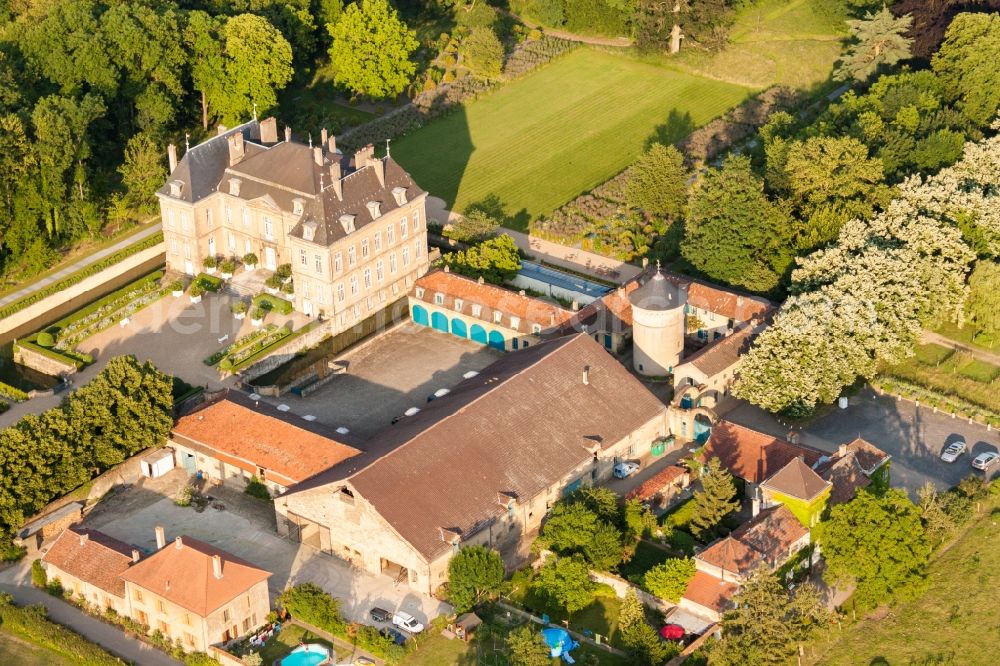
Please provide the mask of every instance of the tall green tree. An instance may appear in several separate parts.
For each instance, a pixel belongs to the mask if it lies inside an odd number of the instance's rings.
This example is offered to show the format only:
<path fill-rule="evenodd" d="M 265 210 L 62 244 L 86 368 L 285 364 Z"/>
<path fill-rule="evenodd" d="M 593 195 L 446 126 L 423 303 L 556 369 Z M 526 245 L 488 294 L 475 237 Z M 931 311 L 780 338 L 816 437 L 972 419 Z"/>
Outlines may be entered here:
<path fill-rule="evenodd" d="M 672 219 L 682 216 L 687 202 L 687 183 L 690 175 L 684 164 L 684 157 L 677 148 L 656 143 L 631 166 L 625 188 L 625 199 L 629 206 L 640 209 L 650 215 Z"/>
<path fill-rule="evenodd" d="M 538 544 L 565 555 L 580 554 L 595 568 L 601 570 L 608 570 L 620 562 L 624 553 L 621 534 L 615 526 L 604 520 L 591 508 L 581 501 L 563 501 L 556 504 L 543 527 L 538 540 Z"/>
<path fill-rule="evenodd" d="M 720 169 L 709 169 L 700 185 L 692 193 L 681 252 L 692 265 L 711 279 L 757 292 L 765 293 L 775 290 L 793 259 L 796 232 L 794 223 L 787 211 L 770 201 L 764 193 L 763 182 L 753 173 L 749 158 L 742 156 L 728 157 Z"/>
<path fill-rule="evenodd" d="M 281 33 L 264 18 L 249 14 L 243 14 L 228 19 L 222 29 L 225 59 L 224 70 L 226 78 L 225 94 L 215 100 L 216 111 L 224 120 L 233 123 L 246 120 L 252 114 L 255 104 L 258 114 L 265 115 L 277 105 L 277 94 L 291 79 L 293 75 L 291 46 Z"/>
<path fill-rule="evenodd" d="M 510 652 L 510 662 L 512 666 L 551 666 L 552 661 L 550 649 L 547 645 L 540 631 L 534 624 L 530 622 L 515 629 L 508 634 L 506 640 L 507 646 Z"/>
<path fill-rule="evenodd" d="M 142 211 L 153 211 L 157 201 L 155 194 L 168 175 L 161 151 L 155 142 L 146 133 L 139 133 L 132 137 L 126 146 L 124 162 L 118 170 L 127 189 L 127 202 Z"/>
<path fill-rule="evenodd" d="M 472 71 L 475 75 L 488 80 L 493 80 L 499 78 L 503 69 L 504 51 L 503 46 L 493 29 L 485 26 L 474 27 L 468 36 L 461 43 L 460 52 L 464 62 Z"/>
<path fill-rule="evenodd" d="M 586 562 L 580 555 L 570 557 L 552 558 L 541 568 L 532 584 L 534 592 L 546 601 L 547 608 L 551 611 L 563 611 L 571 615 L 584 608 L 593 601 L 595 584 L 590 580 Z"/>
<path fill-rule="evenodd" d="M 880 11 L 866 14 L 863 19 L 847 21 L 854 43 L 847 49 L 835 74 L 839 80 L 849 80 L 866 81 L 882 67 L 888 67 L 911 57 L 911 45 L 913 40 L 905 35 L 914 20 L 908 15 L 897 18 L 885 5 Z"/>
<path fill-rule="evenodd" d="M 329 54 L 334 73 L 335 83 L 361 95 L 379 99 L 393 97 L 401 93 L 411 81 L 417 67 L 411 58 L 419 43 L 413 34 L 386 0 L 361 0 L 347 6 L 335 24 L 328 26 L 332 41 Z"/>
<path fill-rule="evenodd" d="M 995 12 L 957 14 L 951 22 L 944 41 L 932 61 L 932 68 L 945 84 L 950 99 L 955 101 L 959 109 L 978 125 L 985 126 L 995 118 L 1000 108 L 1000 88 L 996 81 L 996 64 L 1000 56 L 1000 16 Z"/>
<path fill-rule="evenodd" d="M 500 554 L 494 550 L 478 546 L 463 547 L 449 562 L 448 600 L 459 613 L 467 611 L 477 604 L 488 598 L 493 598 L 499 593 L 504 580 L 505 568 Z"/>
<path fill-rule="evenodd" d="M 521 267 L 519 251 L 513 239 L 508 234 L 500 234 L 466 250 L 447 254 L 442 257 L 442 263 L 457 273 L 475 278 L 481 277 L 494 284 L 502 284 L 513 279 Z"/>
<path fill-rule="evenodd" d="M 671 558 L 662 563 L 651 568 L 643 575 L 643 586 L 653 594 L 663 599 L 676 603 L 681 599 L 696 571 L 694 559 L 684 558 Z"/>
<path fill-rule="evenodd" d="M 189 13 L 184 35 L 185 42 L 187 46 L 192 83 L 200 95 L 201 107 L 201 118 L 203 129 L 207 130 L 209 125 L 209 105 L 211 100 L 213 109 L 227 94 L 226 62 L 222 34 L 224 19 L 212 16 L 202 11 L 193 11 Z"/>
<path fill-rule="evenodd" d="M 690 522 L 694 535 L 702 539 L 707 538 L 719 523 L 727 516 L 739 508 L 739 502 L 736 498 L 737 490 L 732 475 L 722 467 L 718 458 L 711 458 L 704 468 L 700 479 L 702 488 L 694 493 L 693 498 L 695 508 Z"/>
<path fill-rule="evenodd" d="M 863 491 L 849 502 L 832 507 L 830 518 L 817 527 L 817 539 L 821 546 L 827 566 L 824 578 L 831 585 L 855 584 L 854 600 L 862 608 L 872 608 L 895 599 L 911 598 L 923 589 L 930 549 L 921 520 L 921 512 L 901 489 L 889 489 L 882 497 Z"/>
<path fill-rule="evenodd" d="M 993 336 L 1000 334 L 1000 262 L 982 259 L 976 263 L 974 270 L 969 277 L 969 291 L 966 303 L 966 312 L 971 323 L 977 331 Z"/>
<path fill-rule="evenodd" d="M 677 654 L 679 650 L 661 640 L 656 631 L 646 620 L 645 611 L 634 590 L 630 588 L 622 601 L 618 621 L 621 642 L 630 654 L 633 664 L 640 664 L 644 666 L 658 666 L 665 663 L 667 659 Z"/>

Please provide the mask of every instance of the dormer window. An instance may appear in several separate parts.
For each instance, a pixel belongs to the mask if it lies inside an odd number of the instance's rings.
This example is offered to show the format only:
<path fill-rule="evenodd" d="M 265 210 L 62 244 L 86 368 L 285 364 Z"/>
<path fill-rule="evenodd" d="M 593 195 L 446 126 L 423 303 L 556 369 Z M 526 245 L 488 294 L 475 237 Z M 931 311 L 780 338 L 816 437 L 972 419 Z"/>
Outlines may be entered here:
<path fill-rule="evenodd" d="M 513 329 L 517 329 L 519 326 L 520 321 L 518 317 L 511 316 L 510 321 L 510 327 Z"/>
<path fill-rule="evenodd" d="M 240 192 L 241 180 L 237 178 L 231 178 L 229 181 L 229 191 L 230 195 L 235 196 L 239 196 Z"/>
<path fill-rule="evenodd" d="M 541 333 L 542 328 L 540 324 L 533 324 L 532 327 L 532 333 L 537 335 Z"/>
<path fill-rule="evenodd" d="M 355 230 L 355 215 L 342 215 L 339 219 L 340 223 L 347 234 L 353 233 Z"/>
<path fill-rule="evenodd" d="M 473 304 L 475 305 L 472 305 L 472 315 L 475 317 L 480 317 L 481 315 L 482 310 L 482 306 L 477 304 Z"/>
<path fill-rule="evenodd" d="M 437 305 L 442 305 L 444 302 L 444 294 L 440 293 L 435 293 L 434 298 L 434 303 Z"/>
<path fill-rule="evenodd" d="M 454 305 L 453 309 L 457 312 L 461 312 L 463 305 L 463 301 L 460 299 L 455 299 L 454 301 Z"/>
<path fill-rule="evenodd" d="M 293 200 L 293 214 L 298 216 L 302 215 L 304 210 L 304 204 L 303 199 L 297 198 Z"/>
<path fill-rule="evenodd" d="M 183 190 L 183 182 L 179 180 L 175 180 L 170 182 L 170 195 L 178 199 L 181 195 Z"/>
<path fill-rule="evenodd" d="M 494 323 L 500 324 L 502 321 L 502 312 L 498 311 L 494 311 L 493 316 Z"/>
<path fill-rule="evenodd" d="M 397 205 L 401 206 L 407 203 L 406 192 L 406 188 L 402 187 L 395 187 L 392 191 L 393 196 L 397 204 Z"/>
<path fill-rule="evenodd" d="M 380 202 L 375 201 L 367 202 L 367 207 L 370 214 L 373 220 L 378 218 L 381 214 L 380 209 Z"/>
<path fill-rule="evenodd" d="M 314 241 L 316 229 L 317 229 L 317 223 L 312 220 L 303 224 L 303 239 L 310 242 Z"/>
<path fill-rule="evenodd" d="M 417 287 L 416 290 L 416 297 L 421 299 L 424 297 L 425 289 L 421 287 Z"/>

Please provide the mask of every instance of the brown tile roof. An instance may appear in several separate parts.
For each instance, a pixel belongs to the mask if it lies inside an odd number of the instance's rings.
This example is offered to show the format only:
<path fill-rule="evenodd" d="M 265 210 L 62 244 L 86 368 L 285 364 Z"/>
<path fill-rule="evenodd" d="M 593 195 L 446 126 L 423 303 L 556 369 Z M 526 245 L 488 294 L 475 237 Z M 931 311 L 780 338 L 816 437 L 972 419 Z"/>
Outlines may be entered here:
<path fill-rule="evenodd" d="M 133 547 L 96 530 L 75 526 L 66 529 L 56 540 L 42 558 L 43 561 L 80 580 L 91 584 L 118 597 L 125 597 L 125 585 L 120 577 L 133 563 Z"/>
<path fill-rule="evenodd" d="M 871 481 L 857 463 L 853 454 L 837 458 L 818 469 L 824 479 L 832 483 L 828 506 L 834 506 L 851 500 L 856 496 L 857 491 L 870 485 Z"/>
<path fill-rule="evenodd" d="M 772 567 L 780 566 L 785 561 L 792 546 L 810 532 L 801 524 L 788 507 L 780 505 L 762 511 L 756 517 L 737 528 L 730 536 L 754 551 Z"/>
<path fill-rule="evenodd" d="M 665 488 L 675 483 L 688 473 L 688 470 L 683 467 L 676 465 L 670 465 L 665 468 L 645 481 L 640 485 L 632 490 L 626 495 L 626 499 L 637 499 L 644 501 L 654 497 Z"/>
<path fill-rule="evenodd" d="M 727 336 L 711 343 L 694 354 L 684 359 L 678 371 L 681 377 L 683 372 L 680 368 L 687 364 L 691 364 L 707 376 L 712 377 L 725 371 L 737 363 L 741 357 L 749 350 L 751 343 L 759 329 L 755 327 L 747 325 Z"/>
<path fill-rule="evenodd" d="M 797 444 L 727 421 L 720 421 L 713 429 L 700 458 L 705 461 L 713 457 L 718 457 L 722 465 L 735 476 L 749 482 L 760 483 L 774 474 L 796 457 L 803 456 L 807 465 L 813 465 L 824 455 L 821 451 Z"/>
<path fill-rule="evenodd" d="M 586 334 L 545 341 L 526 350 L 509 353 L 414 416 L 403 419 L 369 441 L 365 457 L 349 461 L 289 491 L 288 495 L 348 478 L 351 485 L 408 542 L 429 561 L 448 550 L 449 546 L 441 537 L 441 529 L 455 530 L 466 538 L 484 528 L 505 510 L 497 499 L 500 492 L 527 501 L 591 459 L 593 449 L 611 446 L 665 411 L 666 407 L 620 364 Z M 588 384 L 583 383 L 583 368 L 589 367 Z"/>
<path fill-rule="evenodd" d="M 701 571 L 697 571 L 690 581 L 683 597 L 703 607 L 708 608 L 717 612 L 721 612 L 727 608 L 738 589 L 736 584 L 721 580 Z"/>
<path fill-rule="evenodd" d="M 257 119 L 231 129 L 220 135 L 214 136 L 200 144 L 193 146 L 183 154 L 176 168 L 158 192 L 169 196 L 171 193 L 170 182 L 179 181 L 183 184 L 180 199 L 189 202 L 196 202 L 214 193 L 229 162 L 228 137 L 241 132 L 246 142 L 260 139 L 260 125 Z"/>
<path fill-rule="evenodd" d="M 543 332 L 570 320 L 574 313 L 546 301 L 525 295 L 500 287 L 441 270 L 434 270 L 417 280 L 411 293 L 412 298 L 433 304 L 435 295 L 440 292 L 444 297 L 441 307 L 451 310 L 455 310 L 455 299 L 463 300 L 461 314 L 493 325 L 493 312 L 500 312 L 504 315 L 500 326 L 528 334 L 532 332 L 532 324 L 539 324 Z M 481 305 L 482 309 L 478 317 L 472 316 L 472 305 Z M 518 317 L 520 321 L 516 329 L 510 325 L 510 316 Z M 418 289 L 423 289 L 423 297 L 417 296 Z"/>
<path fill-rule="evenodd" d="M 726 571 L 743 576 L 751 573 L 762 561 L 761 554 L 749 546 L 731 536 L 727 536 L 711 545 L 699 553 L 696 558 Z"/>
<path fill-rule="evenodd" d="M 861 438 L 857 438 L 848 444 L 846 449 L 848 453 L 853 453 L 859 465 L 866 474 L 870 474 L 879 466 L 891 458 L 888 454 L 873 444 Z"/>
<path fill-rule="evenodd" d="M 233 390 L 214 402 L 206 403 L 178 420 L 172 431 L 175 440 L 182 443 L 187 439 L 210 449 L 226 462 L 256 474 L 258 466 L 266 469 L 266 477 L 286 486 L 308 478 L 360 453 L 358 449 L 338 442 L 324 432 L 324 428 L 282 413 L 265 403 L 255 406 L 244 396 Z"/>
<path fill-rule="evenodd" d="M 267 579 L 272 574 L 214 546 L 184 535 L 134 565 L 122 574 L 122 579 L 132 583 L 190 611 L 204 617 L 251 589 L 256 584 Z M 222 578 L 215 578 L 212 559 L 217 554 L 222 559 Z"/>
<path fill-rule="evenodd" d="M 812 500 L 829 488 L 831 484 L 826 481 L 798 456 L 790 461 L 777 472 L 768 478 L 761 484 L 762 488 L 785 494 L 807 502 Z"/>

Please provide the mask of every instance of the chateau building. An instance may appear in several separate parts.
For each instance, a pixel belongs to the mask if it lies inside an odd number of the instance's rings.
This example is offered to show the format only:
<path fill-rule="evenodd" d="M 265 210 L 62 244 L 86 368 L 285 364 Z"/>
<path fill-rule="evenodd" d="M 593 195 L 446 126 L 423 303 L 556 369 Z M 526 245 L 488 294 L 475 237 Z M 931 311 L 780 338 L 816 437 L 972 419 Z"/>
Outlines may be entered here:
<path fill-rule="evenodd" d="M 189 149 L 178 162 L 174 146 L 169 147 L 170 177 L 158 192 L 169 269 L 191 275 L 199 273 L 205 257 L 257 258 L 257 270 L 274 271 L 282 264 L 291 264 L 294 291 L 294 307 L 307 315 L 333 318 L 335 331 L 344 329 L 406 295 L 416 278 L 426 273 L 428 262 L 424 193 L 391 157 L 376 158 L 370 145 L 348 157 L 336 148 L 336 139 L 323 131 L 320 144 L 313 146 L 293 141 L 289 127 L 280 142 L 275 119 L 254 120 L 229 130 L 220 126 L 218 135 Z"/>

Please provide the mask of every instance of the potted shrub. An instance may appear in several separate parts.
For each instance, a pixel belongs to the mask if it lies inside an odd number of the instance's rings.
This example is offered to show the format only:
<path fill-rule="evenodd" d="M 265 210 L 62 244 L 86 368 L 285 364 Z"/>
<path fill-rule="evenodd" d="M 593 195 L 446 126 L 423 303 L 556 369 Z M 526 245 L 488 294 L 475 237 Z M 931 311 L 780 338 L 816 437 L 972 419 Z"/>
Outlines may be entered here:
<path fill-rule="evenodd" d="M 274 274 L 265 280 L 265 286 L 268 293 L 274 295 L 278 293 L 278 291 L 282 284 L 282 278 L 278 274 Z"/>
<path fill-rule="evenodd" d="M 189 295 L 191 303 L 197 303 L 201 302 L 203 295 L 205 291 L 204 287 L 198 282 L 194 282 L 191 286 L 189 290 Z"/>
<path fill-rule="evenodd" d="M 275 274 L 281 281 L 281 282 L 285 282 L 291 278 L 292 269 L 291 264 L 282 264 L 277 267 Z"/>
<path fill-rule="evenodd" d="M 260 307 L 256 307 L 251 313 L 251 324 L 255 327 L 260 327 L 263 323 L 264 318 L 266 315 L 266 311 Z"/>
<path fill-rule="evenodd" d="M 203 261 L 203 266 L 206 272 L 210 275 L 214 275 L 216 271 L 218 264 L 216 257 L 212 256 L 208 256 Z"/>
<path fill-rule="evenodd" d="M 232 304 L 231 309 L 233 313 L 235 319 L 239 320 L 243 320 L 248 309 L 247 302 L 240 300 Z"/>
<path fill-rule="evenodd" d="M 235 261 L 231 259 L 227 259 L 221 263 L 220 267 L 221 273 L 221 277 L 224 279 L 230 279 L 235 271 L 236 265 Z"/>
<path fill-rule="evenodd" d="M 290 280 L 281 286 L 281 291 L 285 294 L 290 295 L 294 294 L 294 289 L 293 282 Z"/>
<path fill-rule="evenodd" d="M 52 348 L 55 344 L 55 339 L 52 333 L 44 331 L 39 333 L 36 339 L 36 343 L 41 347 L 46 348 Z"/>
<path fill-rule="evenodd" d="M 183 294 L 184 288 L 183 282 L 179 280 L 175 280 L 169 284 L 168 288 L 171 292 L 174 297 L 179 297 Z"/>
<path fill-rule="evenodd" d="M 243 263 L 246 271 L 255 271 L 258 261 L 257 256 L 253 253 L 247 253 L 243 258 Z"/>

